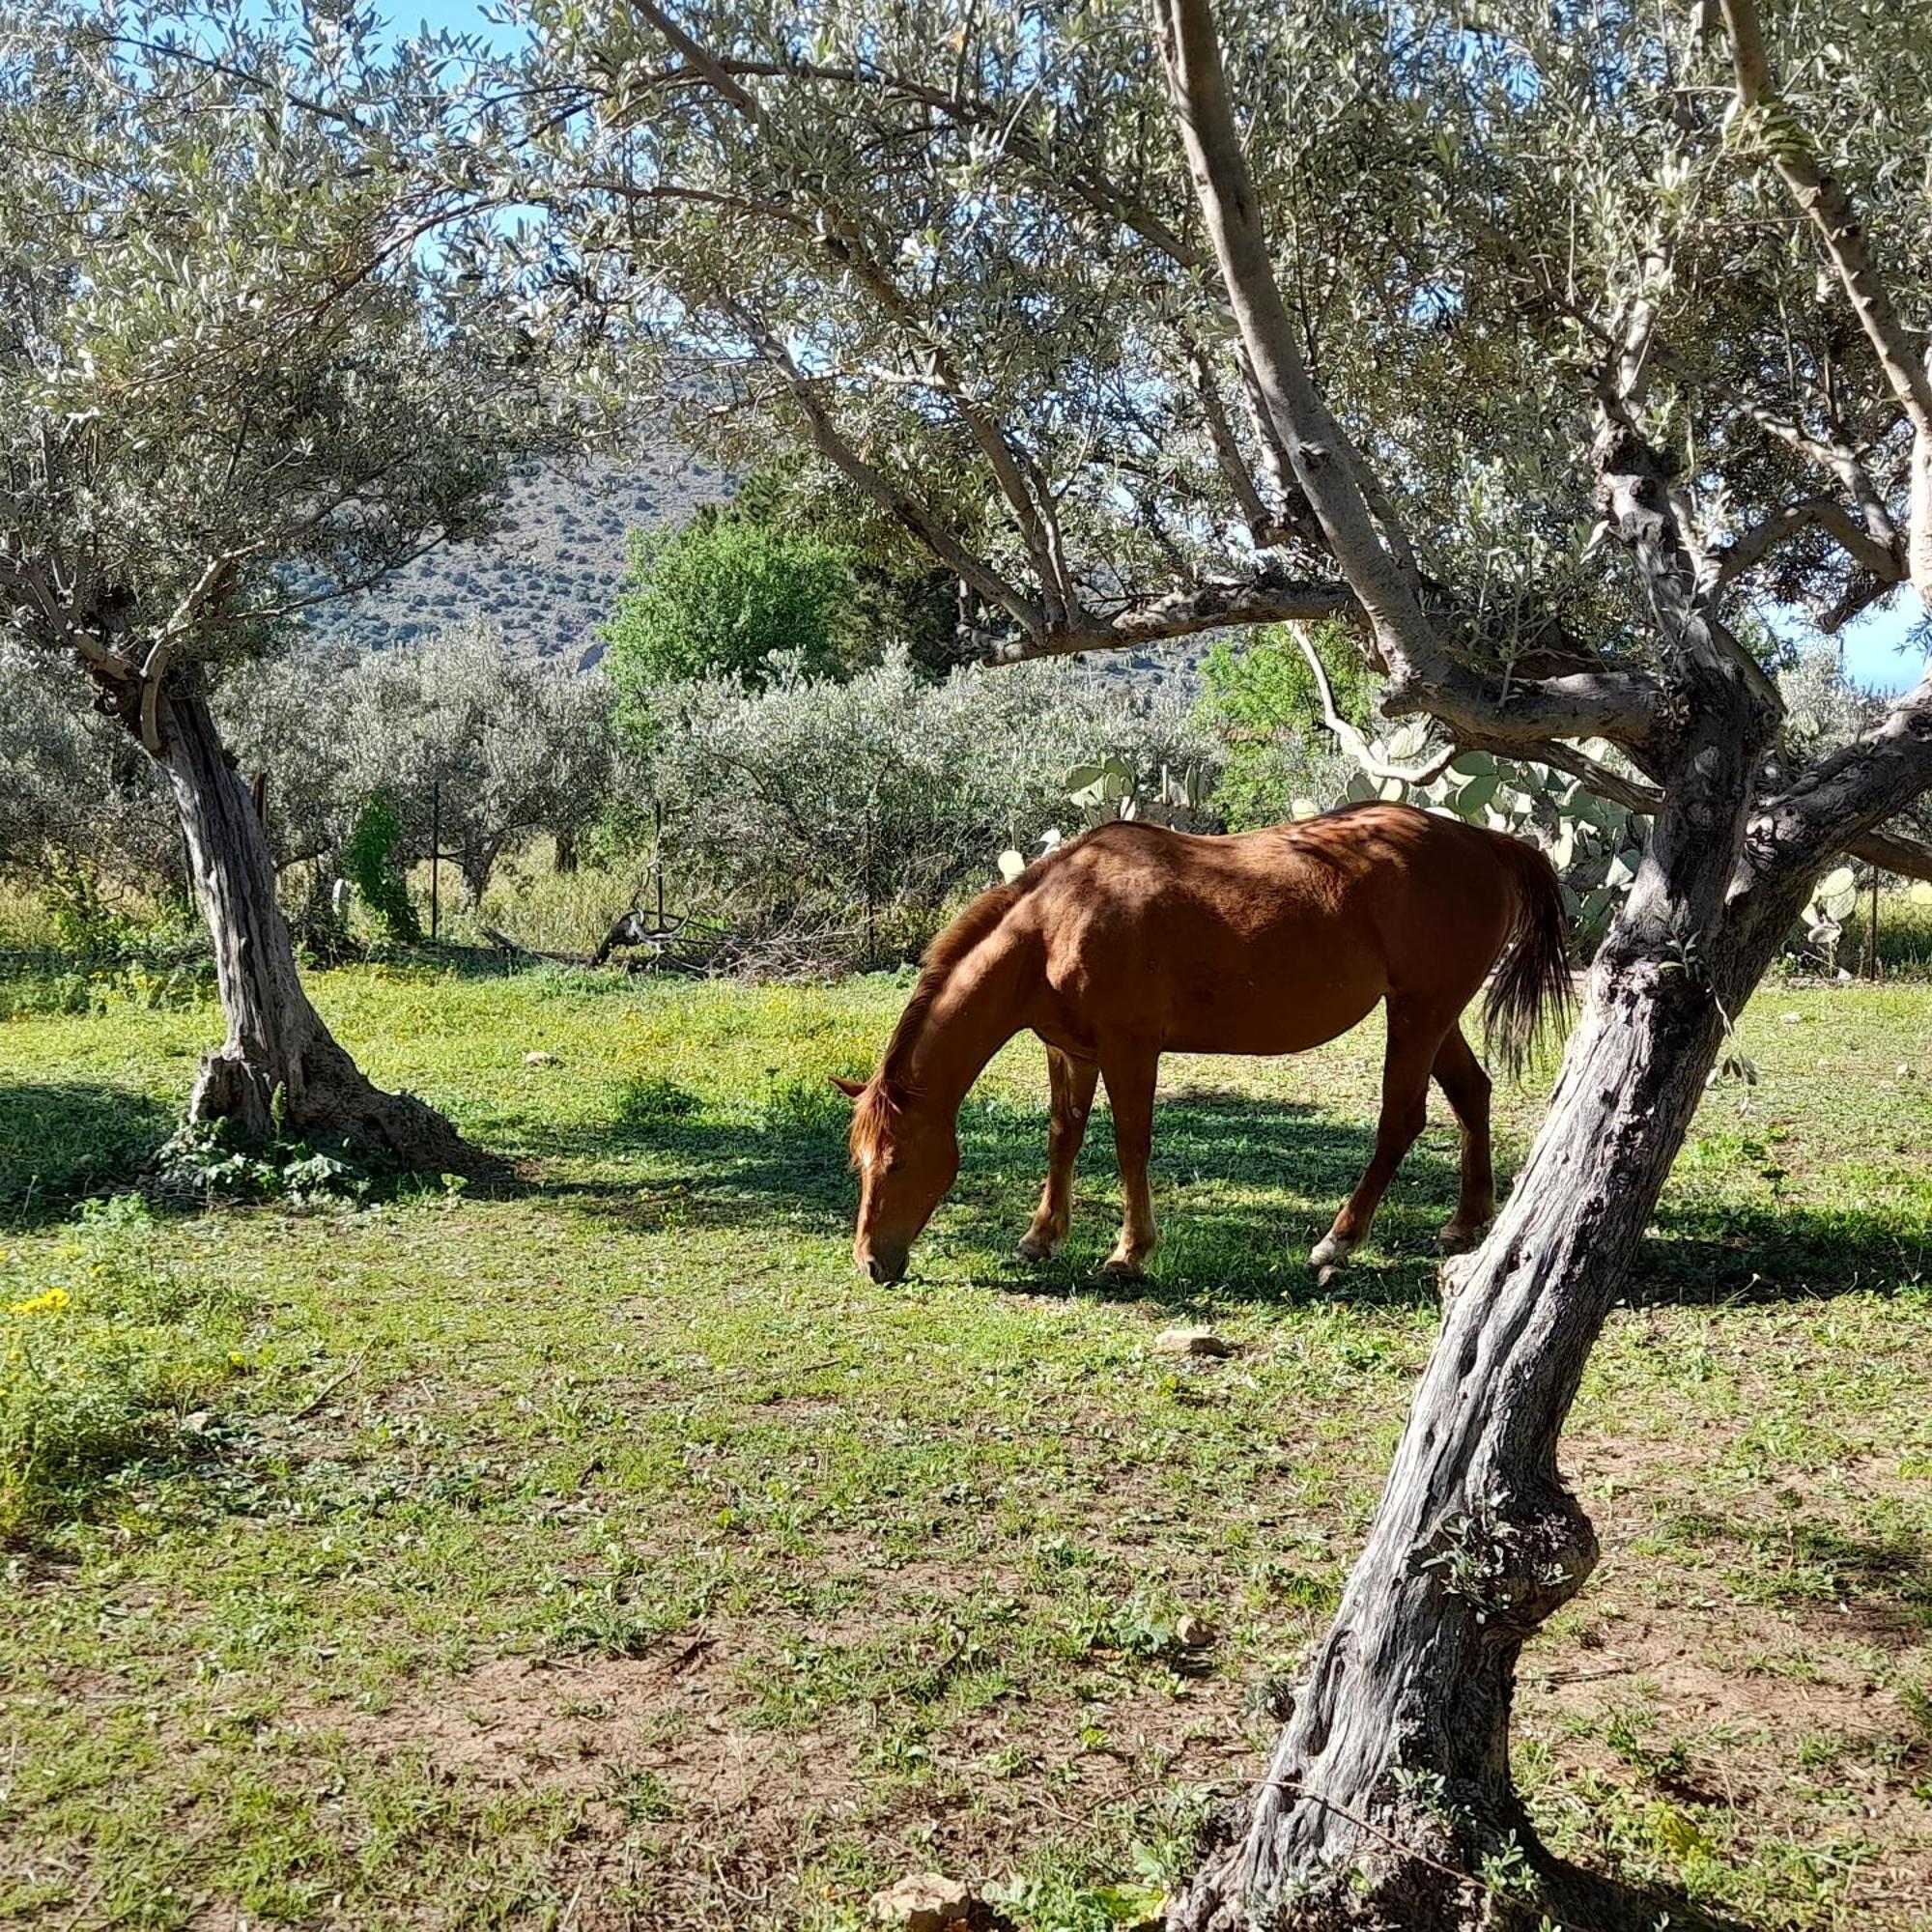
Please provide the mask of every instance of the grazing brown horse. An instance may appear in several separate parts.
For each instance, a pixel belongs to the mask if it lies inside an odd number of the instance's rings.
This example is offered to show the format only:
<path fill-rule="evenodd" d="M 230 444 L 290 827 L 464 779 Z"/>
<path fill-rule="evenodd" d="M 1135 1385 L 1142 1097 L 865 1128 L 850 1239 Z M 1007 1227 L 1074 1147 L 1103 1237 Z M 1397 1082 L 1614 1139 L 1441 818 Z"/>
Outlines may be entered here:
<path fill-rule="evenodd" d="M 1363 1237 L 1393 1173 L 1424 1125 L 1432 1073 L 1461 1123 L 1461 1196 L 1440 1239 L 1447 1248 L 1472 1243 L 1493 1214 L 1489 1077 L 1461 1032 L 1460 1017 L 1493 967 L 1487 1030 L 1513 1062 L 1569 999 L 1561 891 L 1549 861 L 1524 842 L 1404 806 L 1372 803 L 1243 836 L 1202 838 L 1132 821 L 1104 824 L 977 898 L 930 946 L 920 980 L 871 1081 L 837 1083 L 857 1101 L 849 1144 L 862 1185 L 854 1259 L 874 1282 L 893 1281 L 957 1172 L 956 1112 L 973 1081 L 1004 1042 L 1030 1027 L 1047 1045 L 1051 1089 L 1048 1179 L 1020 1252 L 1045 1258 L 1067 1233 L 1073 1169 L 1099 1078 L 1108 1087 L 1124 1201 L 1123 1227 L 1106 1268 L 1138 1275 L 1157 1240 L 1147 1178 L 1157 1065 L 1163 1051 L 1273 1055 L 1302 1051 L 1345 1034 L 1385 1000 L 1388 1023 L 1380 1118 L 1372 1161 L 1310 1260 L 1318 1268 L 1342 1264 Z"/>

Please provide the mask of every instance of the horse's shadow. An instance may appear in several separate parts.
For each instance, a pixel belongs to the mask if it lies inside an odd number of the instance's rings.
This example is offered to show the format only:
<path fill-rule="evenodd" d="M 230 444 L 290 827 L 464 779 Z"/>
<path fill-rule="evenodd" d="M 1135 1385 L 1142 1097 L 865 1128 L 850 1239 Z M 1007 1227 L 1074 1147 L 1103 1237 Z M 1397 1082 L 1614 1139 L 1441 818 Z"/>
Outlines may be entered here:
<path fill-rule="evenodd" d="M 1001 1293 L 1102 1294 L 1172 1310 L 1327 1298 L 1394 1306 L 1431 1304 L 1437 1295 L 1436 1233 L 1455 1208 L 1459 1181 L 1455 1127 L 1435 1121 L 1405 1160 L 1355 1264 L 1322 1287 L 1305 1259 L 1372 1155 L 1374 1127 L 1339 1122 L 1300 1103 L 1183 1090 L 1163 1096 L 1156 1111 L 1151 1177 L 1163 1238 L 1145 1279 L 1118 1280 L 1100 1271 L 1119 1221 L 1119 1191 L 1108 1113 L 1097 1109 L 1075 1173 L 1073 1232 L 1053 1262 L 1029 1264 L 1014 1253 L 1044 1178 L 1045 1109 L 1002 1097 L 971 1098 L 960 1114 L 961 1176 L 913 1255 L 914 1278 L 961 1280 Z M 649 1184 L 601 1179 L 538 1182 L 543 1192 L 574 1200 L 582 1211 L 641 1229 L 679 1224 L 721 1231 L 778 1226 L 841 1239 L 850 1232 L 857 1189 L 845 1164 L 845 1107 L 828 1091 L 825 1100 L 794 1093 L 752 1122 L 704 1113 L 636 1125 L 588 1123 L 544 1137 L 544 1154 L 605 1164 L 628 1154 L 648 1157 Z M 1754 1303 L 1891 1288 L 1921 1279 L 1932 1265 L 1932 1231 L 1919 1218 L 1864 1210 L 1855 1214 L 1790 1205 L 1746 1208 L 1692 1195 L 1663 1202 L 1626 1293 L 1631 1305 Z M 1505 1195 L 1513 1174 L 1500 1165 L 1497 1191 Z"/>

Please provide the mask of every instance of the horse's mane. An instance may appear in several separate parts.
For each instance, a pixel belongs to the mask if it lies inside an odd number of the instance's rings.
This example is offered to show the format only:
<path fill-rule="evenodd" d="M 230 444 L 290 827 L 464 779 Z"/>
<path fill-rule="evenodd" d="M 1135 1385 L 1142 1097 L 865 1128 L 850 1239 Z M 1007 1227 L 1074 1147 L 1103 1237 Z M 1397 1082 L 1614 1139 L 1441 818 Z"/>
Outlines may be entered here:
<path fill-rule="evenodd" d="M 854 1165 L 861 1165 L 877 1147 L 894 1118 L 918 1096 L 904 1070 L 931 1008 L 962 959 L 994 931 L 1037 881 L 1037 865 L 1018 880 L 984 890 L 932 940 L 923 956 L 920 980 L 893 1033 L 877 1073 L 855 1105 L 849 1143 Z"/>

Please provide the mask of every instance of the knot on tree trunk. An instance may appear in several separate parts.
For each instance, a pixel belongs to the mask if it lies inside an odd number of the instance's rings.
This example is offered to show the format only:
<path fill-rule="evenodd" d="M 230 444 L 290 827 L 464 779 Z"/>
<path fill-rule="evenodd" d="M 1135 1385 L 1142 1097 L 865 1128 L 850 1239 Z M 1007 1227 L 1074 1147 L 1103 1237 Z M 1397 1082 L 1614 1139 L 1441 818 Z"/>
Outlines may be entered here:
<path fill-rule="evenodd" d="M 1592 1523 L 1573 1496 L 1552 1480 L 1510 1497 L 1489 1496 L 1473 1507 L 1444 1516 L 1415 1563 L 1445 1596 L 1461 1601 L 1491 1643 L 1520 1644 L 1579 1590 L 1598 1561 L 1599 1548 Z"/>

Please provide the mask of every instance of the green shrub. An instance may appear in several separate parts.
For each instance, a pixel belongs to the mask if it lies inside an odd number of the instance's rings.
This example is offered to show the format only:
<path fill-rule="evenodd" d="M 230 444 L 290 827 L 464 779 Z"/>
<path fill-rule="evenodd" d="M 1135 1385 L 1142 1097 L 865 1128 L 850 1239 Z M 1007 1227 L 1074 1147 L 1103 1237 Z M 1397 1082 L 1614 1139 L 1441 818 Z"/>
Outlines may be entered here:
<path fill-rule="evenodd" d="M 1356 766 L 1336 745 L 1322 724 L 1318 691 L 1300 647 L 1277 627 L 1257 632 L 1253 641 L 1238 645 L 1225 640 L 1213 644 L 1201 665 L 1202 694 L 1195 713 L 1197 724 L 1219 743 L 1222 768 L 1214 802 L 1232 830 L 1280 823 L 1293 815 L 1297 798 L 1324 808 L 1336 802 Z M 1351 642 L 1322 644 L 1338 708 L 1350 724 L 1373 729 L 1377 683 Z"/>
<path fill-rule="evenodd" d="M 156 1265 L 151 1258 L 148 1213 L 137 1197 L 89 1203 L 77 1215 L 72 1237 L 32 1267 L 0 1253 L 0 1540 L 12 1540 L 92 1512 L 118 1473 L 146 1459 L 182 1452 L 206 1431 L 206 1404 L 242 1367 L 242 1321 L 231 1293 L 215 1282 Z"/>
<path fill-rule="evenodd" d="M 702 1102 L 698 1095 L 661 1076 L 632 1078 L 619 1087 L 612 1112 L 614 1122 L 623 1127 L 639 1128 L 660 1125 L 686 1119 L 701 1111 Z"/>
<path fill-rule="evenodd" d="M 916 953 L 960 894 L 995 882 L 1002 849 L 1033 855 L 1049 829 L 1075 830 L 1082 814 L 1066 794 L 1067 771 L 1083 760 L 1116 756 L 1139 775 L 1190 766 L 1209 750 L 1175 701 L 1063 660 L 986 670 L 968 667 L 932 680 L 899 648 L 845 683 L 812 678 L 795 662 L 780 662 L 768 689 L 753 693 L 723 677 L 671 688 L 659 696 L 660 726 L 645 779 L 663 807 L 666 866 L 674 902 L 724 921 L 753 964 L 807 969 L 833 963 L 876 965 Z"/>
<path fill-rule="evenodd" d="M 320 1147 L 280 1134 L 264 1142 L 248 1142 L 227 1119 L 183 1124 L 160 1150 L 156 1165 L 159 1183 L 168 1192 L 202 1201 L 272 1201 L 298 1209 L 359 1202 L 367 1197 L 378 1177 L 345 1145 Z M 276 1089 L 276 1123 L 279 1130 L 281 1090 Z"/>
<path fill-rule="evenodd" d="M 827 677 L 842 668 L 837 641 L 838 610 L 849 590 L 848 573 L 838 552 L 813 536 L 783 531 L 748 517 L 711 512 L 679 528 L 636 533 L 631 540 L 631 578 L 604 633 L 610 646 L 607 662 L 611 679 L 634 719 L 651 715 L 651 694 L 665 684 L 719 675 L 756 690 L 768 680 L 770 660 L 785 656 L 808 677 Z"/>
<path fill-rule="evenodd" d="M 397 860 L 402 834 L 401 819 L 389 793 L 379 788 L 365 799 L 344 851 L 345 872 L 386 939 L 412 945 L 421 940 L 420 926 Z"/>

